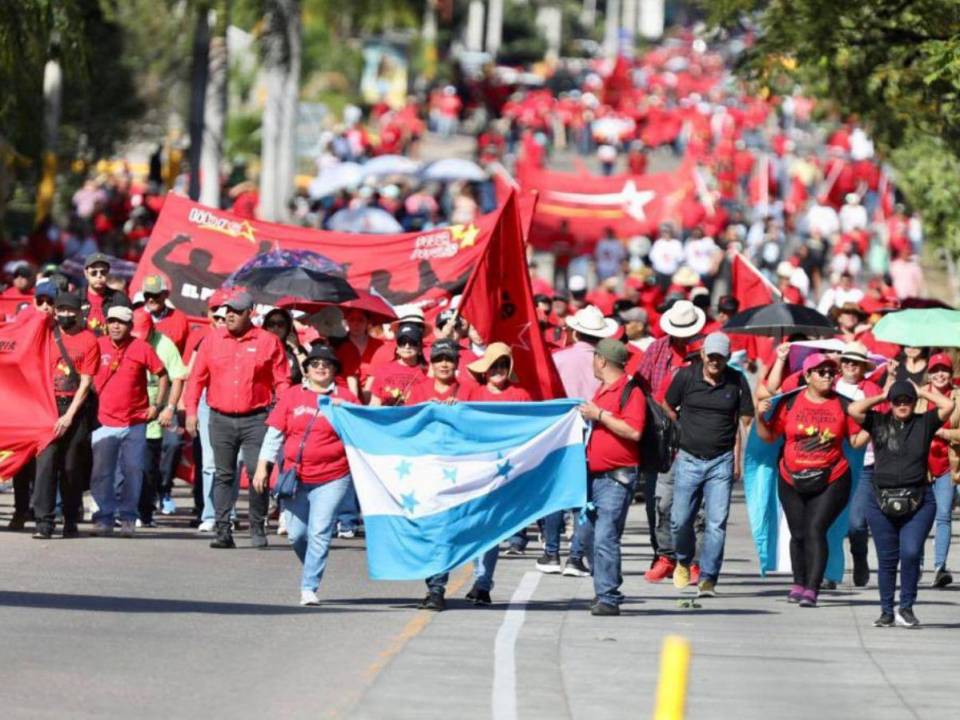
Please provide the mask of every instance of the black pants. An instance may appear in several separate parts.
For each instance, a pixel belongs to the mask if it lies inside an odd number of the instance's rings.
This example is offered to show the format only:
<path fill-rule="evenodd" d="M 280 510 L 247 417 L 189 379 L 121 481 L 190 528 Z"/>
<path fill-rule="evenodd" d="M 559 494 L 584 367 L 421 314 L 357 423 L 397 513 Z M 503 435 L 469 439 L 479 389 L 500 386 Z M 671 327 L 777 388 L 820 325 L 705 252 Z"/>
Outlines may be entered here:
<path fill-rule="evenodd" d="M 795 584 L 817 592 L 825 572 L 828 556 L 827 532 L 848 502 L 851 489 L 851 476 L 849 471 L 817 494 L 800 494 L 780 476 L 779 481 L 779 496 L 791 535 L 790 554 Z"/>
<path fill-rule="evenodd" d="M 82 514 L 82 498 L 84 487 L 90 476 L 92 464 L 91 433 L 88 414 L 79 412 L 65 433 L 45 448 L 37 457 L 33 496 L 33 505 L 38 529 L 42 528 L 52 530 L 55 523 L 55 511 L 58 487 L 60 495 L 65 527 L 76 526 Z M 68 408 L 68 403 L 57 401 L 61 414 Z"/>
<path fill-rule="evenodd" d="M 32 458 L 13 476 L 14 500 L 14 513 L 15 517 L 29 518 L 31 511 L 31 499 L 36 472 L 36 458 Z"/>
<path fill-rule="evenodd" d="M 161 438 L 152 438 L 147 440 L 147 453 L 144 465 L 144 478 L 139 503 L 139 514 L 143 523 L 152 520 L 158 497 L 167 497 L 172 493 L 173 483 L 180 456 L 180 437 L 174 428 L 163 429 Z"/>
<path fill-rule="evenodd" d="M 239 480 L 236 461 L 241 453 L 251 479 L 256 468 L 262 443 L 267 430 L 265 422 L 268 414 L 266 410 L 242 417 L 232 417 L 210 409 L 210 435 L 215 464 L 213 496 L 216 523 L 219 531 L 229 528 L 230 512 L 234 502 L 235 488 Z M 264 533 L 265 523 L 269 506 L 269 489 L 257 494 L 251 482 L 249 487 L 250 525 L 251 535 Z"/>

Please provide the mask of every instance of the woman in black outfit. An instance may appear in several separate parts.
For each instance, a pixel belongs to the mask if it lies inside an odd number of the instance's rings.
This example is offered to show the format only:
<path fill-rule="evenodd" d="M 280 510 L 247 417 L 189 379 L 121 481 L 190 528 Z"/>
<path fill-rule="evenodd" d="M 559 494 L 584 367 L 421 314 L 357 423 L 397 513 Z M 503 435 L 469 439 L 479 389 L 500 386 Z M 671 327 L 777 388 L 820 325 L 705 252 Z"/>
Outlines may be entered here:
<path fill-rule="evenodd" d="M 263 321 L 263 329 L 275 335 L 280 339 L 285 351 L 290 369 L 291 381 L 295 387 L 303 382 L 302 364 L 307 356 L 306 350 L 299 345 L 297 334 L 294 328 L 292 316 L 285 308 L 275 308 L 267 313 Z"/>
<path fill-rule="evenodd" d="M 877 627 L 915 627 L 920 624 L 912 610 L 916 598 L 924 543 L 934 522 L 936 505 L 927 467 L 929 448 L 936 433 L 954 410 L 954 402 L 951 397 L 919 388 L 913 382 L 890 380 L 885 393 L 851 403 L 847 411 L 869 434 L 873 443 L 876 460 L 873 480 L 874 488 L 867 507 L 867 518 L 878 556 L 878 580 L 881 603 L 881 616 L 873 623 Z M 899 608 L 894 614 L 894 601 L 899 563 L 901 584 Z M 920 415 L 914 411 L 919 397 L 925 399 L 932 409 Z M 871 409 L 888 399 L 892 408 L 882 414 Z"/>

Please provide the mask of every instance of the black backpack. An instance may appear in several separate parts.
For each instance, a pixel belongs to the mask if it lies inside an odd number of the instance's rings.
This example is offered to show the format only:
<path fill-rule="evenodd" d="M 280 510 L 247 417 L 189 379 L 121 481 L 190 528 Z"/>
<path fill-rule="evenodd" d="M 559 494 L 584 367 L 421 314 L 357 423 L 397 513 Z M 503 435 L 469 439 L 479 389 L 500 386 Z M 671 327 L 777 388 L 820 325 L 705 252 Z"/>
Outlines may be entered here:
<path fill-rule="evenodd" d="M 644 428 L 638 443 L 640 448 L 640 463 L 638 468 L 641 473 L 648 472 L 667 473 L 671 468 L 679 448 L 679 428 L 662 406 L 655 401 L 650 394 L 644 393 L 646 408 Z M 631 378 L 625 385 L 620 398 L 620 411 L 624 408 L 634 387 L 642 391 L 641 385 L 635 378 Z"/>

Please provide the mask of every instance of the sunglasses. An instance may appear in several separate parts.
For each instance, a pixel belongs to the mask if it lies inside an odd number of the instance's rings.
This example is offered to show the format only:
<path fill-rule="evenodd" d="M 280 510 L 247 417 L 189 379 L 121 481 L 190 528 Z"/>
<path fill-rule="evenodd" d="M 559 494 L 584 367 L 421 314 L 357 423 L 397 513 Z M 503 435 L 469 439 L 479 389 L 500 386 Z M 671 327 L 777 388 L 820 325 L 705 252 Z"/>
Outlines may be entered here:
<path fill-rule="evenodd" d="M 283 318 L 279 318 L 277 319 L 272 319 L 266 323 L 266 327 L 286 327 L 287 323 Z"/>
<path fill-rule="evenodd" d="M 87 274 L 93 277 L 106 277 L 109 271 L 107 269 L 99 268 L 87 268 Z"/>
<path fill-rule="evenodd" d="M 891 404 L 895 406 L 912 406 L 914 403 L 914 399 L 906 396 L 901 396 L 891 400 Z"/>
<path fill-rule="evenodd" d="M 334 369 L 335 365 L 331 362 L 326 360 L 318 359 L 312 359 L 307 362 L 307 368 L 312 369 L 322 368 L 323 369 Z"/>
<path fill-rule="evenodd" d="M 397 347 L 409 347 L 420 348 L 420 342 L 407 338 L 402 338 L 397 341 Z"/>
<path fill-rule="evenodd" d="M 816 375 L 820 377 L 827 378 L 834 378 L 837 374 L 837 370 L 834 368 L 815 368 L 812 372 Z"/>
<path fill-rule="evenodd" d="M 44 296 L 40 296 L 36 298 L 36 304 L 38 307 L 49 306 L 55 305 L 52 299 Z"/>
<path fill-rule="evenodd" d="M 456 364 L 458 359 L 452 355 L 441 355 L 439 356 L 435 356 L 430 360 L 434 363 L 448 362 Z"/>
<path fill-rule="evenodd" d="M 159 301 L 163 295 L 159 294 L 149 293 L 144 293 L 143 296 L 145 301 L 155 300 Z"/>

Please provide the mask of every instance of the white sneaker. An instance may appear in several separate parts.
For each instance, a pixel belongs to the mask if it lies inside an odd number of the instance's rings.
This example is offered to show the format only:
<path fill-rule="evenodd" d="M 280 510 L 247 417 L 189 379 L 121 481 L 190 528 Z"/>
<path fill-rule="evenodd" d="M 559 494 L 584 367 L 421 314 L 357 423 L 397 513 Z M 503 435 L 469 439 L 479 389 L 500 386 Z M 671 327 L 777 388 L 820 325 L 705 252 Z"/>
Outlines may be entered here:
<path fill-rule="evenodd" d="M 299 604 L 302 606 L 317 606 L 321 604 L 315 591 L 305 590 L 301 590 Z"/>
<path fill-rule="evenodd" d="M 339 530 L 336 536 L 340 539 L 352 539 L 356 537 L 356 532 L 352 530 Z"/>
<path fill-rule="evenodd" d="M 201 522 L 197 529 L 197 532 L 203 534 L 210 533 L 214 532 L 216 528 L 216 524 L 214 520 L 206 520 Z"/>
<path fill-rule="evenodd" d="M 288 534 L 287 531 L 286 512 L 281 512 L 279 516 L 277 532 L 277 536 L 284 536 Z"/>
<path fill-rule="evenodd" d="M 122 537 L 131 538 L 134 536 L 136 525 L 134 521 L 125 520 L 121 522 L 120 533 Z"/>

